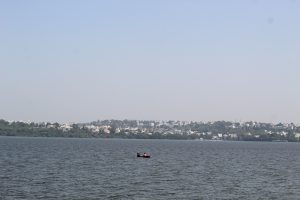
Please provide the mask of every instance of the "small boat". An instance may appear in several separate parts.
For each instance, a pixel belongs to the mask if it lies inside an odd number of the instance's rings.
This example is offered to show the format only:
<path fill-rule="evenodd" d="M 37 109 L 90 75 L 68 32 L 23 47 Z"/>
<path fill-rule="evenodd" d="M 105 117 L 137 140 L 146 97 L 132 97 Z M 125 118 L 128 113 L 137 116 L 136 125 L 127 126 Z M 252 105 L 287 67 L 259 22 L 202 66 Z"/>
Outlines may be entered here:
<path fill-rule="evenodd" d="M 146 153 L 140 154 L 142 153 L 137 153 L 137 157 L 146 158 L 150 158 L 150 154 Z"/>

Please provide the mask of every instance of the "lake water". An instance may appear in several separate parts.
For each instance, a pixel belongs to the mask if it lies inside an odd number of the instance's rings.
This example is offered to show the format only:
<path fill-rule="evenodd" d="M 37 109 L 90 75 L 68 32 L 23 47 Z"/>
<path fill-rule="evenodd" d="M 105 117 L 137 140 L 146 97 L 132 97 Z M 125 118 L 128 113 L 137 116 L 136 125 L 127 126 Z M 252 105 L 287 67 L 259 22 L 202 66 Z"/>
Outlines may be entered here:
<path fill-rule="evenodd" d="M 241 199 L 300 199 L 300 143 L 232 142 L 190 141 L 158 140 L 89 139 L 42 138 L 0 137 L 0 199 L 92 199 Z M 148 152 L 152 155 L 150 159 L 136 158 L 136 152 Z"/>

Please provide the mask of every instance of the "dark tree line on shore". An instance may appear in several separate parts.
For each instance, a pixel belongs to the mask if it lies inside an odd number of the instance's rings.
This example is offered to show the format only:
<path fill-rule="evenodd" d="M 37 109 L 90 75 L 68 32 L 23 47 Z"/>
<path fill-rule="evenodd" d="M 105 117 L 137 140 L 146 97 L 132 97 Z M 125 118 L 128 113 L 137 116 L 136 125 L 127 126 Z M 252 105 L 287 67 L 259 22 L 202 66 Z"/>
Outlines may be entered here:
<path fill-rule="evenodd" d="M 251 122 L 244 124 L 233 122 L 218 121 L 210 123 L 194 122 L 183 124 L 173 121 L 169 121 L 160 125 L 157 121 L 140 121 L 140 125 L 136 120 L 106 120 L 83 124 L 72 124 L 70 128 L 66 130 L 62 128 L 59 123 L 39 123 L 9 122 L 4 120 L 0 120 L 0 136 L 20 136 L 43 137 L 72 137 L 83 138 L 87 137 L 102 138 L 130 138 L 141 139 L 197 139 L 212 140 L 210 139 L 227 140 L 254 141 L 299 141 L 299 137 L 295 137 L 296 133 L 300 133 L 300 128 L 292 124 L 289 126 L 285 126 L 280 123 L 275 125 L 267 123 L 255 123 Z M 95 131 L 90 129 L 88 125 L 99 126 L 105 126 L 109 127 L 106 131 L 102 129 Z"/>

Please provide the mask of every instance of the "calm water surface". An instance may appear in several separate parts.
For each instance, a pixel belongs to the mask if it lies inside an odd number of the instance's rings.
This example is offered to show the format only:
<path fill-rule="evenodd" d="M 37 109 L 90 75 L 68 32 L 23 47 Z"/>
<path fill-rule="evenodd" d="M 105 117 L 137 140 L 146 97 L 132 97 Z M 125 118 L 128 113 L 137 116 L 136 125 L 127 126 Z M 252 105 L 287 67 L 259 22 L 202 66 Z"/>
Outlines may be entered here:
<path fill-rule="evenodd" d="M 284 199 L 300 199 L 300 143 L 272 143 L 250 142 L 228 142 L 153 140 L 89 139 L 39 138 L 0 137 L 0 199 L 6 200 L 15 199 L 137 199 Z M 151 153 L 151 159 L 136 158 L 136 152 L 145 152 Z"/>

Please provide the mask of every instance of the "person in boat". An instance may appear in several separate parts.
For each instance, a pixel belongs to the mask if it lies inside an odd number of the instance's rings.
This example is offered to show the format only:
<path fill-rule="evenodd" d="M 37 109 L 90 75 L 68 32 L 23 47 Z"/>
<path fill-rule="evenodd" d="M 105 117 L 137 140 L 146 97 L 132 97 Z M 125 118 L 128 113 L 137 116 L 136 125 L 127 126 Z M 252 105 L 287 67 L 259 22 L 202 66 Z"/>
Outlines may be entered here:
<path fill-rule="evenodd" d="M 144 158 L 145 157 L 149 155 L 146 153 L 143 154 Z"/>
<path fill-rule="evenodd" d="M 140 153 L 137 153 L 137 157 L 140 157 L 141 156 Z"/>

